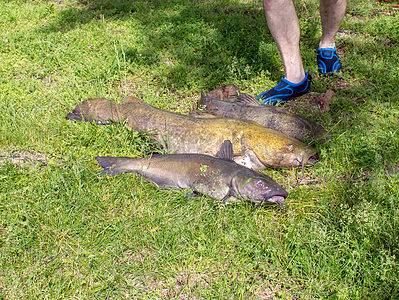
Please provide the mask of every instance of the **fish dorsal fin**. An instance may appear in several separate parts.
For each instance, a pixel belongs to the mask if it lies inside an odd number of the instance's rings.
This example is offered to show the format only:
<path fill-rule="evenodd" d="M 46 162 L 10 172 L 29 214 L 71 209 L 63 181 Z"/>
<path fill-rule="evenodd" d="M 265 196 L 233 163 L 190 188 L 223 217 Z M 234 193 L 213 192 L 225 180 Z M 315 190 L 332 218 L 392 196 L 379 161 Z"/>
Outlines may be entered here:
<path fill-rule="evenodd" d="M 240 93 L 237 98 L 236 102 L 242 105 L 247 106 L 260 106 L 260 105 L 257 101 L 252 95 L 244 93 Z"/>
<path fill-rule="evenodd" d="M 216 156 L 222 159 L 229 160 L 233 161 L 233 146 L 230 140 L 225 140 L 222 144 Z"/>

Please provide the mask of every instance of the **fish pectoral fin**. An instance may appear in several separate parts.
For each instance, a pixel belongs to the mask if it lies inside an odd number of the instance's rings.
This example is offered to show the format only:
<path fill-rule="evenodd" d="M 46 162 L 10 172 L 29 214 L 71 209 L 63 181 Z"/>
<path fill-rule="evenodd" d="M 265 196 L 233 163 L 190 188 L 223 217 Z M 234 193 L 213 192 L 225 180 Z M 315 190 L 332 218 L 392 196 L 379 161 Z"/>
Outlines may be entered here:
<path fill-rule="evenodd" d="M 233 146 L 230 140 L 225 140 L 222 144 L 219 150 L 216 155 L 218 157 L 222 159 L 229 160 L 231 160 L 232 161 L 234 156 L 233 151 Z"/>
<path fill-rule="evenodd" d="M 262 163 L 254 152 L 254 151 L 248 149 L 244 151 L 243 155 L 234 157 L 234 161 L 238 164 L 254 170 L 264 169 L 265 165 Z"/>

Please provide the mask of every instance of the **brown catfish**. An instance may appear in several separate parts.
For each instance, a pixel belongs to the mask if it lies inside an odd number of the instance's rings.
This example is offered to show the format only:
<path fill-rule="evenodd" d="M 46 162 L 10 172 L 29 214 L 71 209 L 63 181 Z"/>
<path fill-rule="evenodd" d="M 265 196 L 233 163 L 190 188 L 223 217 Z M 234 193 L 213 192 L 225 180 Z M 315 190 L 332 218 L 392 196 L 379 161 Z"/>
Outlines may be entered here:
<path fill-rule="evenodd" d="M 224 86 L 213 91 L 201 97 L 200 106 L 208 113 L 218 116 L 250 121 L 253 121 L 265 127 L 273 129 L 293 138 L 303 141 L 315 140 L 322 137 L 325 133 L 324 129 L 319 125 L 313 123 L 295 114 L 289 112 L 283 108 L 270 106 L 263 106 L 259 104 L 253 96 L 239 92 L 238 88 L 231 86 Z"/>
<path fill-rule="evenodd" d="M 104 99 L 95 99 L 83 101 L 67 117 L 68 119 L 90 121 L 105 124 L 112 122 L 124 122 L 131 129 L 144 132 L 152 133 L 154 138 L 163 145 L 165 149 L 175 153 L 196 153 L 214 156 L 225 139 L 233 143 L 234 158 L 236 162 L 258 170 L 267 166 L 279 167 L 286 166 L 299 166 L 314 163 L 315 150 L 295 139 L 286 136 L 274 130 L 266 128 L 255 123 L 227 118 L 216 118 L 208 119 L 191 117 L 161 110 L 153 107 L 136 98 L 129 97 L 120 105 Z"/>
<path fill-rule="evenodd" d="M 221 200 L 225 203 L 232 198 L 248 200 L 256 203 L 260 203 L 264 202 L 282 204 L 288 193 L 270 177 L 237 164 L 232 160 L 233 156 L 232 145 L 229 141 L 225 141 L 222 146 L 218 154 L 218 158 L 206 155 L 198 154 L 179 154 L 161 155 L 144 158 L 112 157 L 104 156 L 96 158 L 99 164 L 103 167 L 106 174 L 113 175 L 130 172 L 139 174 L 144 177 L 150 180 L 159 186 L 170 188 L 187 188 L 199 193 Z"/>

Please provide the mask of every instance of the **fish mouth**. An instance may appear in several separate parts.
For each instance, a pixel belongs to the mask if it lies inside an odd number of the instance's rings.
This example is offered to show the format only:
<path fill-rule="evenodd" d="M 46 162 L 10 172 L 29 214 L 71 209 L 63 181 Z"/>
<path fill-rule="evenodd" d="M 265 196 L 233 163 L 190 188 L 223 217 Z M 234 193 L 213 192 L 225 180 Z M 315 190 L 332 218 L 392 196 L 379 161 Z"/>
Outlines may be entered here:
<path fill-rule="evenodd" d="M 66 119 L 69 120 L 75 121 L 79 121 L 94 122 L 99 125 L 107 125 L 111 124 L 111 121 L 105 120 L 94 120 L 94 119 L 83 115 L 83 114 L 78 106 L 71 112 L 66 115 Z"/>
<path fill-rule="evenodd" d="M 319 158 L 318 154 L 313 154 L 315 155 L 310 156 L 308 160 L 307 164 L 312 165 L 314 165 L 319 159 Z"/>
<path fill-rule="evenodd" d="M 267 202 L 280 205 L 283 205 L 285 200 L 285 197 L 280 195 L 275 195 L 277 196 L 272 196 L 272 197 L 267 199 Z"/>
<path fill-rule="evenodd" d="M 77 108 L 76 107 L 73 111 L 67 114 L 66 119 L 70 120 L 81 121 L 83 120 L 83 118 L 81 114 L 79 109 Z"/>
<path fill-rule="evenodd" d="M 275 193 L 273 193 L 263 200 L 266 202 L 272 204 L 277 204 L 281 206 L 284 205 L 285 200 L 288 195 L 288 192 L 283 189 L 279 190 L 281 191 L 275 191 Z"/>
<path fill-rule="evenodd" d="M 301 167 L 307 166 L 311 166 L 315 164 L 319 159 L 319 158 L 318 154 L 313 154 L 315 155 L 312 155 L 307 158 L 297 159 L 299 158 L 294 159 L 293 164 L 291 165 L 296 166 L 303 166 Z"/>

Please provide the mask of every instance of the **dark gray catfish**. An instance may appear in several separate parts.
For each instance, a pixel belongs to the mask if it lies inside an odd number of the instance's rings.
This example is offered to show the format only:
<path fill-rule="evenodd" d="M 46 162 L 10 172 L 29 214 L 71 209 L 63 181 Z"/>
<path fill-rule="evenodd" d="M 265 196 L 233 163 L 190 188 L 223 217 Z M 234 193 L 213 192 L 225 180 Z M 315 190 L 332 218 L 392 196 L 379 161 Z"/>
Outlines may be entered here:
<path fill-rule="evenodd" d="M 176 188 L 187 188 L 199 193 L 218 199 L 225 203 L 230 198 L 234 198 L 243 199 L 258 203 L 266 202 L 271 203 L 283 204 L 285 198 L 288 194 L 284 189 L 271 178 L 267 176 L 237 164 L 233 160 L 233 153 L 231 141 L 225 141 L 219 151 L 217 157 L 200 154 L 175 154 L 154 156 L 147 158 L 110 157 L 104 156 L 96 158 L 99 164 L 103 167 L 106 174 L 113 175 L 131 172 L 139 174 L 161 187 Z"/>
<path fill-rule="evenodd" d="M 218 88 L 205 95 L 201 95 L 200 106 L 208 113 L 219 116 L 255 122 L 265 127 L 273 129 L 293 138 L 303 141 L 315 140 L 321 138 L 325 133 L 324 129 L 319 125 L 313 123 L 295 114 L 289 112 L 283 108 L 270 106 L 261 106 L 252 95 L 239 93 L 239 89 L 231 85 Z"/>

